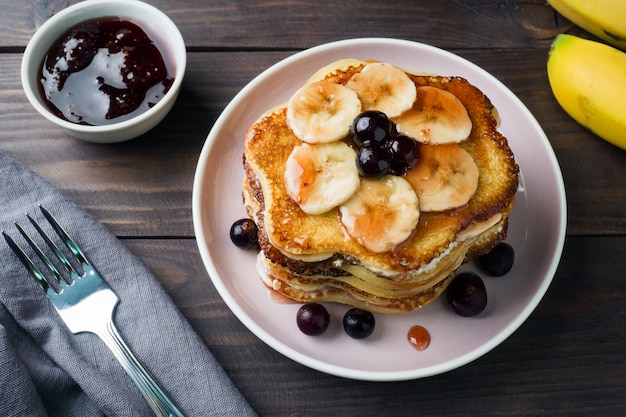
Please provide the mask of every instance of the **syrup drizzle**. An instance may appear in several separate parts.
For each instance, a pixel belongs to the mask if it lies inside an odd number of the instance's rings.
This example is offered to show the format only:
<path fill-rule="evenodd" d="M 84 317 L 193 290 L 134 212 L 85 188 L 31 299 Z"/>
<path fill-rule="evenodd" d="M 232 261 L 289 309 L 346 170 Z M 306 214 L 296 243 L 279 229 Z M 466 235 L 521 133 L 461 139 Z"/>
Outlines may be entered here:
<path fill-rule="evenodd" d="M 407 338 L 410 344 L 417 350 L 425 350 L 429 346 L 431 339 L 430 335 L 427 329 L 420 325 L 416 325 L 411 327 L 407 335 Z"/>

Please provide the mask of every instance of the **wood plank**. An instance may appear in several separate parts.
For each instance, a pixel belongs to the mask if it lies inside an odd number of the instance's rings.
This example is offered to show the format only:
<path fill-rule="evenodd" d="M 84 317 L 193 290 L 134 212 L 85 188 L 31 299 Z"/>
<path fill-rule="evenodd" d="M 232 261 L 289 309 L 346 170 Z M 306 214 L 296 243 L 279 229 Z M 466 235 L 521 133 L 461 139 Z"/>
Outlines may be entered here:
<path fill-rule="evenodd" d="M 553 36 L 562 32 L 591 37 L 556 13 L 545 0 L 469 1 L 401 0 L 386 3 L 378 0 L 308 2 L 304 1 L 144 0 L 164 10 L 179 25 L 188 46 L 189 65 L 181 95 L 172 112 L 158 128 L 131 142 L 114 145 L 95 145 L 72 139 L 36 114 L 23 95 L 19 78 L 21 52 L 37 28 L 53 14 L 81 0 L 24 0 L 4 2 L 0 19 L 0 151 L 27 165 L 82 205 L 115 234 L 148 266 L 261 417 L 328 416 L 499 416 L 622 416 L 626 414 L 626 376 L 624 324 L 626 320 L 626 282 L 623 278 L 626 241 L 626 153 L 592 135 L 568 117 L 552 97 L 544 67 Z M 191 194 L 194 171 L 204 140 L 219 114 L 240 89 L 270 65 L 305 48 L 341 39 L 372 36 L 393 37 L 423 42 L 454 52 L 486 69 L 507 86 L 525 103 L 544 129 L 561 164 L 568 197 L 568 234 L 561 263 L 547 294 L 530 317 L 514 334 L 486 355 L 455 371 L 420 380 L 389 383 L 375 383 L 347 380 L 320 373 L 291 361 L 264 344 L 235 317 L 214 288 L 199 256 L 191 220 Z"/>
<path fill-rule="evenodd" d="M 34 112 L 22 92 L 19 77 L 20 54 L 0 54 L 0 82 L 4 87 L 0 92 L 0 151 L 25 164 L 76 200 L 119 236 L 192 236 L 191 207 L 191 191 L 197 159 L 207 134 L 221 111 L 243 86 L 266 68 L 294 52 L 190 53 L 188 70 L 180 97 L 172 112 L 161 125 L 141 138 L 117 145 L 96 145 L 72 139 Z M 626 232 L 626 200 L 623 193 L 626 188 L 626 153 L 596 137 L 571 120 L 562 110 L 551 95 L 545 71 L 546 49 L 525 49 L 521 50 L 452 50 L 490 71 L 513 91 L 530 109 L 544 129 L 560 161 L 568 196 L 569 234 L 622 234 Z"/>
<path fill-rule="evenodd" d="M 623 360 L 626 344 L 622 327 L 626 318 L 626 282 L 623 278 L 623 264 L 607 263 L 605 259 L 618 259 L 626 250 L 626 237 L 586 237 L 567 239 L 561 265 L 547 294 L 531 317 L 511 337 L 485 356 L 459 369 L 440 375 L 420 380 L 392 383 L 374 383 L 345 380 L 310 370 L 273 351 L 248 331 L 230 312 L 213 287 L 201 263 L 194 240 L 125 240 L 129 247 L 143 259 L 185 314 L 234 381 L 261 416 L 274 417 L 306 415 L 379 417 L 383 415 L 474 416 L 517 415 L 584 416 L 591 414 L 607 416 L 622 415 L 626 405 L 626 364 Z"/>
<path fill-rule="evenodd" d="M 175 1 L 156 0 L 149 2 L 164 11 L 180 28 L 189 48 L 282 49 L 300 49 L 335 40 L 358 37 L 391 37 L 419 41 L 446 48 L 488 47 L 492 48 L 540 46 L 545 47 L 556 33 L 567 30 L 572 26 L 569 22 L 556 18 L 554 10 L 542 0 L 487 2 L 478 0 L 455 2 L 401 0 L 387 3 L 376 0 L 362 0 L 357 3 L 343 0 L 329 0 L 322 4 L 315 2 L 232 1 L 220 0 L 200 2 L 189 0 Z M 3 29 L 2 47 L 24 47 L 36 29 L 52 15 L 80 0 L 22 0 L 4 8 L 0 18 L 0 25 Z M 277 28 L 275 16 L 279 13 L 285 17 Z"/>

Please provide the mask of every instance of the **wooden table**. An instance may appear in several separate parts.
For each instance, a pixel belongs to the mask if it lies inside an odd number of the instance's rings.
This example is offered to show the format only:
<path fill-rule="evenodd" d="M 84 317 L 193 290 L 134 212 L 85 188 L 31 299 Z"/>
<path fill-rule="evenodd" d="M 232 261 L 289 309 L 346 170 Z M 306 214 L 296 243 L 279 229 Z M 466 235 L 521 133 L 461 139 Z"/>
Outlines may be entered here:
<path fill-rule="evenodd" d="M 513 416 L 549 416 L 626 415 L 626 152 L 602 141 L 571 120 L 556 103 L 549 88 L 545 63 L 553 36 L 563 32 L 589 36 L 554 12 L 543 0 L 477 1 L 430 0 L 289 2 L 204 0 L 148 0 L 168 14 L 180 28 L 188 46 L 188 68 L 180 97 L 172 112 L 161 125 L 141 138 L 122 144 L 98 145 L 75 140 L 40 117 L 28 103 L 21 88 L 19 70 L 23 49 L 34 32 L 48 17 L 76 0 L 1 0 L 0 5 L 0 151 L 23 163 L 74 199 L 128 245 L 149 266 L 260 416 Z M 422 42 L 446 49 L 478 64 L 506 84 L 529 108 L 544 129 L 560 162 L 568 198 L 568 223 L 564 254 L 552 285 L 533 315 L 507 340 L 485 356 L 457 370 L 419 380 L 389 383 L 362 382 L 334 377 L 303 367 L 269 348 L 239 322 L 217 294 L 201 262 L 194 237 L 191 206 L 193 175 L 201 148 L 214 121 L 237 92 L 265 68 L 305 48 L 340 39 L 371 36 L 392 37 Z"/>

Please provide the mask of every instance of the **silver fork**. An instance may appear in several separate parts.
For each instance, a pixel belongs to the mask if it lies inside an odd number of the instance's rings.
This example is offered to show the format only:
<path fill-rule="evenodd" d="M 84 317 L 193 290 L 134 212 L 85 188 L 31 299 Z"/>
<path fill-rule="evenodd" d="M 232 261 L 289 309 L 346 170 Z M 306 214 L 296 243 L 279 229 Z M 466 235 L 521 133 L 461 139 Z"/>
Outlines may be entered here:
<path fill-rule="evenodd" d="M 2 232 L 6 241 L 48 297 L 61 317 L 72 333 L 89 332 L 96 334 L 112 352 L 140 391 L 156 415 L 160 417 L 183 417 L 182 413 L 169 398 L 124 341 L 115 326 L 113 320 L 113 313 L 119 299 L 88 260 L 80 248 L 70 237 L 48 210 L 40 206 L 43 214 L 82 268 L 82 273 L 78 272 L 67 258 L 31 216 L 27 214 L 27 217 L 67 271 L 71 279 L 64 278 L 56 267 L 20 225 L 15 223 L 18 230 L 48 269 L 53 279 L 46 277 L 26 254 L 6 232 Z"/>

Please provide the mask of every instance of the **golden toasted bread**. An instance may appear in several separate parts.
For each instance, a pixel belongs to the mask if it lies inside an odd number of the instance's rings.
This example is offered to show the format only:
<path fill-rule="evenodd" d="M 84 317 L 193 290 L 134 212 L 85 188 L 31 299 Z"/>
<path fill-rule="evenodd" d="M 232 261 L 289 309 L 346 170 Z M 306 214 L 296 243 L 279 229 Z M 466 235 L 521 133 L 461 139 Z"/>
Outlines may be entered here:
<path fill-rule="evenodd" d="M 468 202 L 458 207 L 441 211 L 424 210 L 419 213 L 419 220 L 407 239 L 388 250 L 373 250 L 347 232 L 338 206 L 320 214 L 307 214 L 288 192 L 285 185 L 286 164 L 293 150 L 303 143 L 288 126 L 286 105 L 267 112 L 247 130 L 244 146 L 245 177 L 243 189 L 244 201 L 249 215 L 259 225 L 259 241 L 262 251 L 259 270 L 264 282 L 271 288 L 297 301 L 335 301 L 384 312 L 409 311 L 418 308 L 436 297 L 446 286 L 455 270 L 467 259 L 485 252 L 506 236 L 508 216 L 513 206 L 518 185 L 518 168 L 506 139 L 498 131 L 493 105 L 481 91 L 462 78 L 405 72 L 416 87 L 428 86 L 449 92 L 463 104 L 471 121 L 471 133 L 457 144 L 470 155 L 478 169 L 477 185 Z M 345 60 L 318 71 L 309 82 L 324 81 L 344 85 L 370 63 L 354 60 Z M 409 180 L 415 172 L 409 170 L 405 177 Z M 439 145 L 421 144 L 425 155 L 428 146 Z"/>

